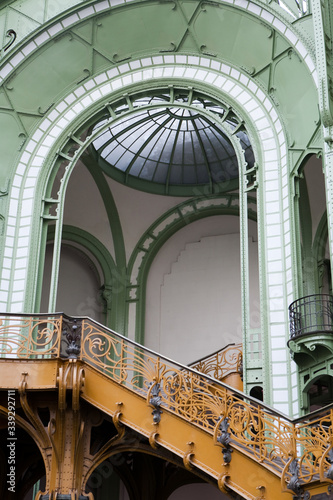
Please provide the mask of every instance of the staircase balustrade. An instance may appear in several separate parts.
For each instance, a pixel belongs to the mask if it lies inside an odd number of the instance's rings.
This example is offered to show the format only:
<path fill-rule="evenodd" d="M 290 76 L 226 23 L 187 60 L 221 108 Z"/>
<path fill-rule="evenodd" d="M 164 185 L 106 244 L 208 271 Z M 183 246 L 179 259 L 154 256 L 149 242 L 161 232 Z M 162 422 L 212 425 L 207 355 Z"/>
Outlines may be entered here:
<path fill-rule="evenodd" d="M 88 318 L 71 318 L 61 314 L 27 316 L 29 315 L 0 315 L 0 358 L 33 360 L 55 358 L 80 360 L 110 379 L 145 399 L 148 405 L 154 407 L 154 422 L 159 422 L 162 412 L 170 412 L 212 435 L 214 444 L 220 445 L 226 462 L 232 448 L 236 449 L 257 461 L 280 477 L 285 487 L 297 492 L 297 488 L 318 480 L 329 482 L 333 479 L 332 423 L 333 409 L 328 407 L 301 418 L 293 420 L 262 403 L 193 368 L 186 367 L 156 353 L 112 331 Z M 198 369 L 201 364 L 194 364 Z"/>

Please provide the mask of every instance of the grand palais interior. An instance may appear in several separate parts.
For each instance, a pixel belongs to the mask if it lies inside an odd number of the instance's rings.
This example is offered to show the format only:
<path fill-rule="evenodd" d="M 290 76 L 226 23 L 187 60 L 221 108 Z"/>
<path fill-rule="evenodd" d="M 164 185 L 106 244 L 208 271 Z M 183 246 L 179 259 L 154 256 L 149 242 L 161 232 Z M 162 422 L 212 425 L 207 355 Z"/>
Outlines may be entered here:
<path fill-rule="evenodd" d="M 321 500 L 333 498 L 333 308 L 331 258 L 333 251 L 333 1 L 325 0 L 1 0 L 0 11 L 0 498 L 4 500 L 243 500 Z"/>

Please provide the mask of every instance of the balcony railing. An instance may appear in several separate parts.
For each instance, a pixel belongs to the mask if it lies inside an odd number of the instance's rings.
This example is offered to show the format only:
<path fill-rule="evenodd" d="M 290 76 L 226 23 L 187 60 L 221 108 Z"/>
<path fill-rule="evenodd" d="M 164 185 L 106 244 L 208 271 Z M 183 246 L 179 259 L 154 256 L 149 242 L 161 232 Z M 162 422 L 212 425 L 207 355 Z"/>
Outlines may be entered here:
<path fill-rule="evenodd" d="M 312 295 L 301 298 L 293 302 L 289 307 L 290 329 L 290 334 L 291 340 L 303 335 L 322 333 L 333 334 L 333 297 L 330 295 L 323 294 L 321 295 Z"/>

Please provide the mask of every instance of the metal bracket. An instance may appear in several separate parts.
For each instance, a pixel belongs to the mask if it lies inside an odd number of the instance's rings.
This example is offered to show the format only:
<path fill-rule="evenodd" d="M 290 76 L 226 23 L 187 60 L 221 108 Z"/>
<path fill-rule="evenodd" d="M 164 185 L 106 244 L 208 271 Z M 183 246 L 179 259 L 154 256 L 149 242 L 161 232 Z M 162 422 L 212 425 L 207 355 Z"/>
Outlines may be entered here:
<path fill-rule="evenodd" d="M 154 424 L 158 424 L 160 422 L 162 410 L 160 408 L 161 404 L 160 389 L 160 384 L 158 383 L 152 383 L 152 386 L 150 390 L 150 395 L 149 404 L 153 406 L 154 410 L 152 411 L 153 419 Z"/>
<path fill-rule="evenodd" d="M 1 51 L 5 52 L 12 46 L 15 41 L 17 37 L 17 33 L 12 29 L 9 29 L 8 31 L 7 29 L 6 36 L 11 39 L 1 48 L 0 52 L 1 54 Z"/>
<path fill-rule="evenodd" d="M 298 459 L 293 459 L 289 466 L 289 470 L 292 475 L 292 476 L 286 488 L 291 490 L 296 494 L 293 496 L 293 500 L 309 500 L 310 498 L 310 493 L 307 491 L 304 492 L 301 487 L 301 485 L 299 481 L 299 468 Z"/>
<path fill-rule="evenodd" d="M 71 328 L 71 332 L 67 332 L 67 324 L 62 332 L 65 337 L 65 341 L 67 345 L 66 352 L 68 355 L 68 359 L 76 359 L 80 353 L 80 346 L 79 341 L 81 338 L 81 326 L 77 325 L 76 319 L 74 319 L 73 323 L 70 323 L 69 326 Z"/>
<path fill-rule="evenodd" d="M 293 459 L 289 466 L 289 470 L 292 475 L 292 476 L 287 486 L 287 488 L 293 491 L 299 496 L 300 492 L 299 474 L 299 470 L 298 459 Z"/>
<path fill-rule="evenodd" d="M 229 426 L 228 419 L 227 417 L 221 420 L 219 425 L 219 429 L 221 433 L 217 438 L 217 442 L 219 442 L 222 446 L 222 452 L 224 460 L 225 465 L 230 463 L 231 461 L 231 454 L 233 450 L 231 449 L 230 445 L 231 437 L 230 439 L 230 434 L 228 430 Z"/>
<path fill-rule="evenodd" d="M 331 480 L 333 480 L 333 448 L 329 445 L 328 455 L 327 457 L 327 461 L 331 464 L 326 474 L 326 477 Z"/>

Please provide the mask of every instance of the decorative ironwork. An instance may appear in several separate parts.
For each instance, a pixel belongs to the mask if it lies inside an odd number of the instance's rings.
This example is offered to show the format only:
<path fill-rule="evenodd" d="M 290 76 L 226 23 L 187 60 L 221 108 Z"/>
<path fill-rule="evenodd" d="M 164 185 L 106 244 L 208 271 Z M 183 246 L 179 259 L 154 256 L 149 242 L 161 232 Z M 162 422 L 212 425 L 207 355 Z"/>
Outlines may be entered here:
<path fill-rule="evenodd" d="M 292 476 L 288 484 L 287 488 L 291 490 L 297 495 L 299 495 L 301 490 L 300 489 L 299 474 L 299 470 L 298 459 L 293 459 L 289 466 L 289 470 L 292 475 Z"/>
<path fill-rule="evenodd" d="M 220 435 L 217 438 L 217 442 L 219 442 L 222 446 L 222 450 L 224 461 L 225 464 L 229 464 L 231 461 L 231 456 L 232 450 L 230 446 L 231 436 L 230 438 L 230 434 L 228 431 L 229 426 L 228 419 L 229 418 L 223 418 L 219 424 Z"/>
<path fill-rule="evenodd" d="M 321 333 L 333 333 L 333 297 L 330 295 L 321 294 L 323 295 L 312 295 L 301 298 L 293 302 L 289 307 L 290 331 L 291 340 L 302 335 Z"/>
<path fill-rule="evenodd" d="M 67 345 L 66 351 L 69 359 L 77 359 L 80 352 L 80 348 L 81 328 L 77 323 L 76 318 L 72 322 L 67 320 L 64 324 L 65 326 L 63 330 L 63 333 L 65 337 L 65 341 Z M 68 332 L 67 328 L 70 328 L 71 332 Z"/>
<path fill-rule="evenodd" d="M 1 54 L 1 50 L 4 52 L 8 50 L 13 44 L 15 41 L 17 36 L 16 32 L 12 29 L 9 29 L 8 31 L 7 29 L 6 36 L 11 39 L 4 45 L 4 46 L 0 51 Z"/>
<path fill-rule="evenodd" d="M 153 421 L 156 425 L 157 424 L 159 423 L 161 419 L 161 415 L 162 411 L 160 407 L 161 405 L 160 389 L 160 385 L 159 383 L 155 383 L 151 385 L 150 393 L 149 404 L 153 406 L 155 408 L 152 412 L 153 417 Z"/>
<path fill-rule="evenodd" d="M 240 373 L 242 376 L 242 344 L 231 344 L 218 351 L 189 365 L 191 368 L 216 379 L 221 380 L 232 373 Z"/>
<path fill-rule="evenodd" d="M 87 318 L 74 320 L 61 315 L 44 316 L 39 315 L 29 317 L 11 315 L 0 317 L 0 358 L 36 359 L 66 357 L 67 353 L 60 351 L 60 343 L 63 339 L 65 329 L 72 337 L 67 339 L 75 352 L 69 349 L 69 356 L 73 355 L 115 382 L 134 392 L 154 408 L 153 416 L 157 426 L 161 411 L 174 414 L 211 435 L 214 442 L 229 451 L 237 449 L 277 473 L 286 489 L 305 485 L 315 480 L 329 481 L 332 474 L 332 453 L 327 443 L 332 443 L 333 409 L 324 409 L 294 421 L 252 398 L 204 374 L 171 361 L 115 333 Z M 80 335 L 81 352 L 76 352 Z M 226 464 L 230 457 L 224 452 Z M 291 458 L 296 462 L 291 466 Z M 158 435 L 155 430 L 155 442 Z"/>
<path fill-rule="evenodd" d="M 60 351 L 60 346 L 62 322 L 62 315 L 42 315 L 30 316 L 21 314 L 8 316 L 0 315 L 0 357 L 5 358 L 12 358 L 29 359 L 27 358 L 41 359 L 51 357 L 59 357 Z"/>

